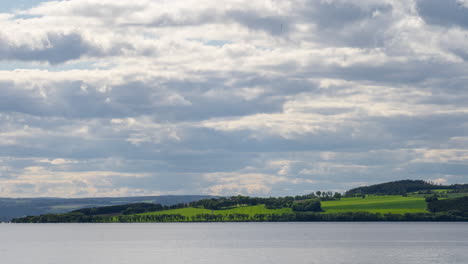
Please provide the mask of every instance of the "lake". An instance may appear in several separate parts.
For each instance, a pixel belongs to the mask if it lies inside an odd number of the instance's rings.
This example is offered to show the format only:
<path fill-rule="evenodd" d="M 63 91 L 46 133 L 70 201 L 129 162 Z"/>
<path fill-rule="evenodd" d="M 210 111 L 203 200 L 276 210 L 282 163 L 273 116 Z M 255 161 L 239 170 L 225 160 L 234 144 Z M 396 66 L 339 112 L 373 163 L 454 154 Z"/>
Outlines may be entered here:
<path fill-rule="evenodd" d="M 468 259 L 468 223 L 176 223 L 172 224 L 160 223 L 146 224 L 0 224 L 0 262 L 7 264 L 93 264 L 97 263 L 114 264 L 166 264 L 198 263 L 229 264 L 233 263 L 250 264 L 275 263 L 306 264 L 338 264 L 342 263 L 371 264 L 428 264 L 435 263 L 466 264 Z"/>

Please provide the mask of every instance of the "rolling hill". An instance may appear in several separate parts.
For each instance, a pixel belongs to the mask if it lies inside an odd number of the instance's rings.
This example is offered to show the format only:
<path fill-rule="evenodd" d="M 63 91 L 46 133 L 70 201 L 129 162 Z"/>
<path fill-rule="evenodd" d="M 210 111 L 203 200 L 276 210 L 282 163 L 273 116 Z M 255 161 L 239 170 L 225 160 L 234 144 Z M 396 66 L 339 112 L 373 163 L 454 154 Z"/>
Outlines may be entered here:
<path fill-rule="evenodd" d="M 150 203 L 166 205 L 173 205 L 183 203 L 187 203 L 203 199 L 212 198 L 214 196 L 202 195 L 169 195 L 167 196 L 153 196 L 131 197 L 107 198 L 74 198 L 70 199 L 62 198 L 0 198 L 0 222 L 10 221 L 11 219 L 30 215 L 35 215 L 61 213 L 69 212 L 76 209 L 128 204 L 133 203 Z"/>
<path fill-rule="evenodd" d="M 464 185 L 441 186 L 421 181 L 414 181 L 406 180 L 356 188 L 346 192 L 346 197 L 336 193 L 324 192 L 299 196 L 275 197 L 266 198 L 241 196 L 223 197 L 195 200 L 202 197 L 190 197 L 193 201 L 180 203 L 172 205 L 164 205 L 145 202 L 74 210 L 68 213 L 54 214 L 48 214 L 14 219 L 14 222 L 29 223 L 58 222 L 211 222 L 234 221 L 468 221 L 468 194 Z M 403 195 L 392 193 L 402 191 Z"/>

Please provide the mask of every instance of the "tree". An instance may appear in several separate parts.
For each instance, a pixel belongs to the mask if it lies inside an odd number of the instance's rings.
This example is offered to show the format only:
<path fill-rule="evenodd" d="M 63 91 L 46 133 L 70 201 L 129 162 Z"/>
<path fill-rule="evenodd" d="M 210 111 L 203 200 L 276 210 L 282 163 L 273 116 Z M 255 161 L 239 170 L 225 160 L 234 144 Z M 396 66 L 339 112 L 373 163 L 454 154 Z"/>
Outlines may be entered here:
<path fill-rule="evenodd" d="M 291 208 L 294 210 L 292 211 L 305 212 L 321 212 L 322 210 L 320 200 L 316 199 L 312 200 L 308 200 L 294 203 Z"/>
<path fill-rule="evenodd" d="M 342 198 L 342 197 L 341 193 L 337 192 L 335 192 L 335 195 L 334 193 L 333 198 L 337 199 L 338 200 Z"/>

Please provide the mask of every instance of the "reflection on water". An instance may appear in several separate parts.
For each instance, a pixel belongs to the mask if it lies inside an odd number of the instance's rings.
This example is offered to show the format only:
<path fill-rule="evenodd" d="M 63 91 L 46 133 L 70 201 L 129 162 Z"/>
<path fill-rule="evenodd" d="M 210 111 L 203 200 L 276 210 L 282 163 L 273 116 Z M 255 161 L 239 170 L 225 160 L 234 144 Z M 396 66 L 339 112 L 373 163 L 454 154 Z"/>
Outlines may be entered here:
<path fill-rule="evenodd" d="M 425 264 L 438 263 L 466 264 L 468 257 L 468 223 L 180 223 L 170 224 L 153 223 L 149 224 L 0 224 L 0 263 L 17 264 L 63 264 L 100 263 L 119 264 L 128 263 L 137 264 L 176 263 L 257 264 L 265 263 L 324 264 L 357 263 L 361 264 L 372 263 L 393 264 L 404 263 Z"/>

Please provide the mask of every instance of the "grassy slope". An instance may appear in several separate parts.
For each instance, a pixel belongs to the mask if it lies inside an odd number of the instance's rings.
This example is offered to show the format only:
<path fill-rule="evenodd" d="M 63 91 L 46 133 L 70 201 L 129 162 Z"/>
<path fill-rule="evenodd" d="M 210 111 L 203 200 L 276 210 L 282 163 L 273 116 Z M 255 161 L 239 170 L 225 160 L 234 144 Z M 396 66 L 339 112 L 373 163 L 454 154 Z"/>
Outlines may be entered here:
<path fill-rule="evenodd" d="M 468 193 L 449 193 L 447 194 L 448 198 L 458 198 L 468 196 Z"/>
<path fill-rule="evenodd" d="M 216 214 L 228 215 L 231 214 L 247 214 L 251 216 L 258 214 L 277 214 L 290 213 L 292 212 L 291 208 L 273 209 L 268 209 L 263 205 L 257 205 L 255 206 L 251 206 L 241 207 L 223 210 L 214 210 L 213 213 Z M 174 214 L 179 214 L 188 217 L 194 216 L 198 214 L 211 214 L 212 210 L 198 208 L 194 208 L 190 207 L 191 208 L 185 208 L 168 210 L 139 214 L 142 215 L 151 215 Z"/>
<path fill-rule="evenodd" d="M 427 213 L 425 199 L 421 197 L 406 197 L 394 195 L 395 196 L 368 196 L 364 199 L 360 198 L 342 198 L 341 200 L 333 201 L 326 201 L 322 202 L 322 207 L 326 213 L 354 212 L 363 211 L 374 213 L 392 213 L 396 214 L 415 213 Z M 275 214 L 290 213 L 293 211 L 289 208 L 275 209 L 268 209 L 263 205 L 258 205 L 256 206 L 249 206 L 223 210 L 214 210 L 213 213 L 225 215 L 234 214 L 247 214 L 252 216 L 256 214 Z M 211 214 L 212 210 L 197 208 L 183 208 L 181 209 L 177 209 L 145 213 L 140 215 L 151 215 L 174 214 L 178 214 L 189 217 L 199 214 Z"/>
<path fill-rule="evenodd" d="M 346 198 L 336 201 L 328 201 L 322 202 L 322 207 L 325 211 L 325 213 L 330 213 L 349 212 L 364 211 L 374 213 L 392 213 L 396 214 L 413 213 L 423 213 L 427 212 L 424 198 L 416 197 L 406 197 L 394 195 L 395 196 L 367 196 L 365 199 L 361 198 Z"/>
<path fill-rule="evenodd" d="M 468 196 L 468 193 L 447 193 L 442 190 L 434 190 L 436 191 L 440 194 L 443 195 L 442 198 L 438 198 L 440 199 L 453 198 L 458 198 Z M 418 197 L 423 198 L 432 196 L 432 194 L 421 194 L 413 193 L 409 195 L 413 197 Z M 433 189 L 432 191 L 434 191 Z"/>

